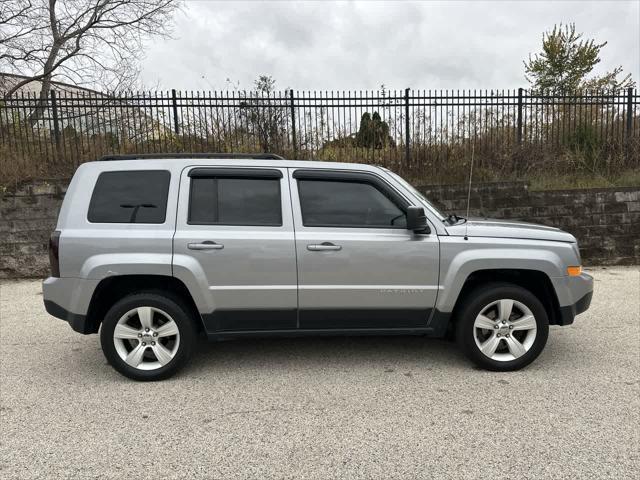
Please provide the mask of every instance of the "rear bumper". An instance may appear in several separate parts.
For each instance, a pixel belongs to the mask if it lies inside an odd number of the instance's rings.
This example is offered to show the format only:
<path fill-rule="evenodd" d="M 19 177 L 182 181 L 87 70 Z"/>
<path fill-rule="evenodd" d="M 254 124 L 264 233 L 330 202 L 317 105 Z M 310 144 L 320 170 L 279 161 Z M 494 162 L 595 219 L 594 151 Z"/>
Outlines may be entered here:
<path fill-rule="evenodd" d="M 62 307 L 50 300 L 44 300 L 44 305 L 47 312 L 51 315 L 67 322 L 73 330 L 79 333 L 86 334 L 94 333 L 88 324 L 86 315 L 75 314 L 66 310 Z"/>
<path fill-rule="evenodd" d="M 46 310 L 50 315 L 68 322 L 72 329 L 83 334 L 95 333 L 95 328 L 87 322 L 87 315 L 89 304 L 99 280 L 93 280 L 74 278 L 65 278 L 49 277 L 43 281 L 42 285 L 44 305 Z"/>

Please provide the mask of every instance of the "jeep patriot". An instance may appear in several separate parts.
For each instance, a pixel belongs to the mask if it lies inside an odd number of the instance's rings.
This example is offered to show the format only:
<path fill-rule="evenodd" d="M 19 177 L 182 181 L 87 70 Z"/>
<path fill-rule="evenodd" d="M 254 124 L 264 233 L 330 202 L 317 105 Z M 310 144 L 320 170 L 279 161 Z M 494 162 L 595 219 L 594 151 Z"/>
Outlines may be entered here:
<path fill-rule="evenodd" d="M 345 335 L 423 335 L 433 337 L 453 336 L 466 356 L 481 367 L 497 371 L 517 370 L 531 363 L 544 349 L 550 325 L 568 325 L 590 305 L 594 279 L 583 271 L 575 236 L 555 228 L 513 221 L 465 218 L 444 214 L 400 176 L 382 167 L 360 164 L 286 160 L 274 155 L 191 154 L 114 156 L 80 165 L 68 187 L 50 243 L 51 276 L 43 282 L 44 305 L 50 314 L 68 322 L 72 329 L 83 334 L 100 333 L 101 346 L 108 361 L 119 373 L 136 380 L 157 380 L 170 376 L 187 362 L 199 333 L 214 341 L 251 336 Z"/>

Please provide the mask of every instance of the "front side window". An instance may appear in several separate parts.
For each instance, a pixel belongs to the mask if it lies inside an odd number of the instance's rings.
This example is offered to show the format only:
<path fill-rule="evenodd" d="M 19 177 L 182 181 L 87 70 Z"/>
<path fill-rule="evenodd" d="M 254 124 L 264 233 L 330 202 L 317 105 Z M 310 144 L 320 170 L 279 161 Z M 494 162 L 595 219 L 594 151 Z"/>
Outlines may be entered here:
<path fill-rule="evenodd" d="M 193 177 L 191 181 L 191 187 L 189 211 L 189 224 L 196 224 L 239 225 L 254 226 L 282 226 L 282 215 L 280 189 L 280 178 L 203 178 Z"/>
<path fill-rule="evenodd" d="M 370 183 L 353 181 L 298 179 L 298 187 L 303 223 L 307 227 L 323 227 L 388 228 L 404 228 L 406 224 L 406 217 L 404 211 L 400 208 L 378 188 Z"/>
<path fill-rule="evenodd" d="M 90 202 L 88 212 L 88 221 L 94 223 L 127 223 L 162 224 L 165 220 L 170 178 L 170 172 L 163 170 L 142 170 L 138 171 L 122 171 L 102 172 L 98 178 Z"/>

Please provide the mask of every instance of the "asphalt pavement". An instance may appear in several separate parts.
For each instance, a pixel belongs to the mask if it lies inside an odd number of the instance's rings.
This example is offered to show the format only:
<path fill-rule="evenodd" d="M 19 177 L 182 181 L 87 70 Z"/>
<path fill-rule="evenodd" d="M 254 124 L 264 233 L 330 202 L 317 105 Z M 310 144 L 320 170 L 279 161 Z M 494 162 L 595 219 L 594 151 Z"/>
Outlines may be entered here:
<path fill-rule="evenodd" d="M 240 340 L 209 344 L 202 341 L 189 366 L 173 379 L 156 383 L 136 383 L 117 374 L 104 360 L 97 335 L 85 336 L 74 333 L 64 322 L 47 315 L 43 308 L 40 281 L 16 281 L 0 283 L 0 479 L 55 478 L 294 478 L 298 479 L 361 478 L 509 478 L 637 478 L 640 466 L 640 273 L 638 267 L 595 269 L 596 287 L 592 308 L 567 327 L 552 327 L 546 349 L 533 365 L 520 372 L 496 373 L 479 370 L 466 361 L 451 342 L 414 337 L 336 338 Z"/>

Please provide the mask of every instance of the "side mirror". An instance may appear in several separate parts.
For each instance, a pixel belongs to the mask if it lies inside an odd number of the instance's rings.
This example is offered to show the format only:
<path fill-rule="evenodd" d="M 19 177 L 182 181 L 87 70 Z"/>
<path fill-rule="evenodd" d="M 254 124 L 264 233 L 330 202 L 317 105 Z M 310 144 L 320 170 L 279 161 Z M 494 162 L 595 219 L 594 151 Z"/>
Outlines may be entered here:
<path fill-rule="evenodd" d="M 429 228 L 424 208 L 415 206 L 409 206 L 406 213 L 407 217 L 407 229 L 414 231 L 416 233 L 423 233 L 427 234 L 430 233 L 430 228 Z"/>

